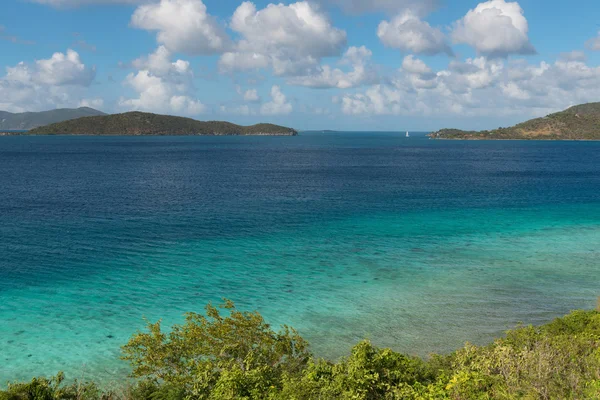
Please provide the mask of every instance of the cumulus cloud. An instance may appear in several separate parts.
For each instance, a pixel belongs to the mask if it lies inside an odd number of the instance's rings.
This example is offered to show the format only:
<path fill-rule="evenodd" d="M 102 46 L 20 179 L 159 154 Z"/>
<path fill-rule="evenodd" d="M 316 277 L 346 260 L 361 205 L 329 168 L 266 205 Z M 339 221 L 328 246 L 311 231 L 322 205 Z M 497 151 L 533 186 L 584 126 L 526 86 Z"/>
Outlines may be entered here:
<path fill-rule="evenodd" d="M 224 53 L 219 62 L 220 71 L 227 72 L 271 67 L 276 75 L 299 75 L 317 66 L 323 57 L 339 56 L 346 44 L 346 33 L 332 26 L 325 14 L 320 11 L 316 5 L 304 1 L 288 5 L 280 4 L 271 4 L 259 11 L 252 2 L 244 2 L 235 10 L 229 27 L 242 37 L 236 44 L 234 50 Z"/>
<path fill-rule="evenodd" d="M 196 115 L 206 111 L 206 106 L 191 96 L 193 89 L 193 74 L 189 62 L 180 59 L 174 62 L 170 61 L 171 54 L 164 46 L 160 46 L 154 53 L 146 57 L 135 60 L 132 64 L 140 70 L 135 73 L 130 73 L 125 80 L 125 85 L 133 89 L 137 94 L 137 98 L 121 98 L 119 102 L 120 107 L 130 110 L 150 111 L 161 113 L 172 112 L 185 115 Z"/>
<path fill-rule="evenodd" d="M 236 115 L 241 115 L 245 116 L 256 115 L 256 111 L 248 105 L 244 105 L 232 106 L 222 105 L 217 109 L 221 114 Z"/>
<path fill-rule="evenodd" d="M 452 55 L 453 53 L 446 41 L 445 35 L 437 28 L 431 27 L 429 23 L 423 21 L 415 14 L 412 11 L 408 10 L 389 21 L 382 21 L 378 27 L 377 34 L 383 44 L 389 47 L 399 49 L 403 51 L 431 55 L 442 53 Z"/>
<path fill-rule="evenodd" d="M 402 70 L 410 74 L 420 75 L 432 75 L 432 70 L 426 63 L 421 60 L 416 58 L 412 55 L 408 55 L 403 59 L 402 66 Z"/>
<path fill-rule="evenodd" d="M 256 102 L 260 101 L 260 97 L 258 93 L 257 89 L 251 89 L 243 90 L 241 86 L 237 85 L 236 88 L 236 92 L 247 102 Z"/>
<path fill-rule="evenodd" d="M 542 62 L 538 64 L 529 64 L 524 60 L 506 61 L 481 57 L 459 61 L 452 61 L 446 69 L 435 72 L 421 60 L 408 56 L 403 62 L 401 70 L 389 83 L 374 85 L 363 91 L 346 94 L 338 99 L 342 112 L 351 115 L 405 115 L 438 116 L 442 115 L 483 116 L 515 115 L 524 116 L 539 116 L 568 107 L 573 104 L 583 103 L 597 100 L 597 88 L 600 84 L 600 67 L 590 67 L 584 61 L 560 59 L 553 64 Z"/>
<path fill-rule="evenodd" d="M 40 84 L 57 86 L 72 85 L 89 86 L 94 78 L 96 73 L 95 67 L 89 68 L 82 63 L 79 55 L 76 51 L 69 49 L 66 54 L 58 52 L 53 54 L 50 59 L 37 60 L 34 65 L 28 65 L 22 62 L 16 67 L 8 69 L 9 74 L 23 81 L 28 80 L 34 83 Z"/>
<path fill-rule="evenodd" d="M 83 99 L 79 101 L 78 106 L 79 107 L 87 107 L 97 109 L 101 109 L 104 105 L 104 100 L 100 98 L 93 98 L 91 99 Z"/>
<path fill-rule="evenodd" d="M 346 72 L 339 68 L 333 68 L 327 65 L 317 68 L 314 74 L 294 77 L 288 80 L 288 84 L 316 88 L 333 88 L 346 89 L 359 86 L 364 84 L 373 83 L 378 79 L 377 73 L 367 64 L 373 54 L 370 50 L 364 46 L 359 47 L 350 47 L 346 52 L 340 62 L 343 65 L 349 65 L 352 69 Z"/>
<path fill-rule="evenodd" d="M 600 51 L 600 32 L 599 32 L 597 37 L 591 39 L 586 42 L 586 47 L 591 50 L 596 51 Z"/>
<path fill-rule="evenodd" d="M 419 15 L 424 15 L 432 11 L 437 8 L 440 2 L 437 0 L 319 0 L 323 4 L 328 4 L 335 5 L 352 14 L 359 14 L 369 12 L 381 12 L 379 11 L 394 13 L 410 10 Z"/>
<path fill-rule="evenodd" d="M 286 97 L 281 91 L 280 86 L 274 85 L 271 90 L 271 96 L 272 100 L 262 105 L 260 110 L 260 114 L 265 115 L 286 115 L 291 113 L 293 109 L 292 104 L 288 102 Z"/>
<path fill-rule="evenodd" d="M 90 86 L 96 75 L 95 67 L 86 66 L 82 61 L 78 53 L 70 49 L 66 53 L 56 52 L 48 59 L 37 60 L 33 63 L 21 62 L 13 67 L 7 67 L 5 76 L 0 78 L 0 108 L 10 111 L 40 110 L 62 106 L 74 106 L 86 88 Z"/>
<path fill-rule="evenodd" d="M 562 53 L 560 54 L 560 58 L 561 60 L 570 61 L 586 61 L 587 59 L 585 52 L 578 50 L 574 50 L 574 51 Z"/>
<path fill-rule="evenodd" d="M 536 52 L 528 37 L 528 23 L 523 10 L 517 2 L 507 2 L 503 0 L 491 0 L 480 4 L 476 8 L 471 10 L 460 20 L 456 22 L 452 36 L 455 43 L 465 43 L 476 49 L 479 54 L 494 58 L 504 58 L 512 54 L 519 54 L 523 55 L 532 54 Z"/>
<path fill-rule="evenodd" d="M 244 96 L 243 97 L 245 101 L 254 102 L 261 100 L 256 89 L 249 89 L 244 92 Z"/>
<path fill-rule="evenodd" d="M 158 3 L 142 5 L 136 9 L 131 19 L 131 25 L 142 30 L 157 31 L 157 42 L 163 45 L 171 52 L 181 52 L 195 55 L 220 53 L 226 50 L 230 44 L 230 40 L 225 31 L 218 23 L 215 18 L 207 13 L 207 9 L 202 0 L 162 0 Z"/>

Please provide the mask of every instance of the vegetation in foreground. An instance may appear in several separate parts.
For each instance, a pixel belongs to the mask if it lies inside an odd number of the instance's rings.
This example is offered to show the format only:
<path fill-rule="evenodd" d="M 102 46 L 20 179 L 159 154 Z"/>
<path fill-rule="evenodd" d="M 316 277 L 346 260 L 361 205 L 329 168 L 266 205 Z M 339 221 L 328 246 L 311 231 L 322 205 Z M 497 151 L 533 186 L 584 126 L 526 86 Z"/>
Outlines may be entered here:
<path fill-rule="evenodd" d="M 572 107 L 564 111 L 552 114 L 545 117 L 530 120 L 511 127 L 485 131 L 466 131 L 455 129 L 443 129 L 428 135 L 434 139 L 476 139 L 483 140 L 498 139 L 571 140 L 600 140 L 600 103 L 590 103 Z"/>
<path fill-rule="evenodd" d="M 278 332 L 274 331 L 257 312 L 239 312 L 231 302 L 227 301 L 219 308 L 207 305 L 205 315 L 189 313 L 183 325 L 175 325 L 168 333 L 163 331 L 160 322 L 148 324 L 146 331 L 135 334 L 123 348 L 123 358 L 131 363 L 134 382 L 121 391 L 103 392 L 92 382 L 64 384 L 62 374 L 50 379 L 36 378 L 27 383 L 11 383 L 6 391 L 0 391 L 0 400 L 105 400 L 120 399 L 143 400 L 218 399 L 462 399 L 600 399 L 600 311 L 578 311 L 540 327 L 522 327 L 508 332 L 505 337 L 483 347 L 469 345 L 449 355 L 435 355 L 426 360 L 375 347 L 366 340 L 353 347 L 350 355 L 336 363 L 315 358 L 309 351 L 307 342 L 294 330 L 285 326 Z"/>
<path fill-rule="evenodd" d="M 200 121 L 188 118 L 140 112 L 126 112 L 128 113 L 97 116 L 91 116 L 69 120 L 44 126 L 31 130 L 28 134 L 42 135 L 51 134 L 82 135 L 148 135 L 152 136 L 167 135 L 184 135 L 188 136 L 199 135 L 279 135 L 292 136 L 298 133 L 293 129 L 271 124 L 258 124 L 250 126 L 242 126 L 227 122 L 219 121 Z"/>

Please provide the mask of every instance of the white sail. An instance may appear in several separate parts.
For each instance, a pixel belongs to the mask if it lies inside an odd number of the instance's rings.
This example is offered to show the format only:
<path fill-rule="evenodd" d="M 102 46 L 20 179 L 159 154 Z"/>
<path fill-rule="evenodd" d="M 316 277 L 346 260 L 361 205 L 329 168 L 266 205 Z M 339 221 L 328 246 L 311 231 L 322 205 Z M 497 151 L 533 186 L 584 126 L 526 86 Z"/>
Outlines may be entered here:
<path fill-rule="evenodd" d="M 406 135 L 407 138 L 410 137 L 409 133 L 407 130 Z"/>

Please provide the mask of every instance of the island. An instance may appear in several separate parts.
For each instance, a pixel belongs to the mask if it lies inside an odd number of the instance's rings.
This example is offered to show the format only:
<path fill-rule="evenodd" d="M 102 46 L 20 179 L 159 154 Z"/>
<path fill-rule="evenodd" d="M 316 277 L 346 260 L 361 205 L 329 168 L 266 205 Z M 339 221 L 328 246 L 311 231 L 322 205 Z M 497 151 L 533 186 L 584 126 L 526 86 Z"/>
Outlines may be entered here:
<path fill-rule="evenodd" d="M 155 114 L 136 111 L 118 114 L 84 117 L 52 124 L 33 129 L 24 134 L 31 135 L 118 135 L 141 136 L 165 136 L 169 135 L 180 136 L 213 135 L 211 136 L 238 135 L 287 136 L 295 136 L 299 133 L 295 129 L 271 124 L 262 123 L 250 126 L 242 126 L 227 122 L 219 121 L 200 121 L 189 118 Z"/>
<path fill-rule="evenodd" d="M 432 133 L 428 136 L 433 139 L 480 140 L 594 140 L 600 140 L 600 103 L 589 103 L 571 107 L 564 111 L 548 115 L 544 117 L 530 120 L 511 127 L 482 131 L 467 131 L 456 129 L 443 129 Z"/>
<path fill-rule="evenodd" d="M 90 116 L 107 115 L 102 112 L 89 107 L 81 107 L 77 108 L 66 108 L 37 112 L 31 112 L 13 113 L 5 111 L 0 111 L 0 135 L 6 135 L 15 134 L 11 131 L 24 131 L 51 124 L 67 120 Z"/>

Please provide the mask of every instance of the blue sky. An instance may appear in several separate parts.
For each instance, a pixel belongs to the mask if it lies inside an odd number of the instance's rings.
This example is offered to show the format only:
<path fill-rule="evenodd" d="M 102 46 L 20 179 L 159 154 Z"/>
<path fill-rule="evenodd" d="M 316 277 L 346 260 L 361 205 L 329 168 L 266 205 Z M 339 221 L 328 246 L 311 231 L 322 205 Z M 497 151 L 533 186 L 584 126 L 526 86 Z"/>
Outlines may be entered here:
<path fill-rule="evenodd" d="M 90 106 L 111 113 L 138 110 L 249 124 L 261 121 L 279 123 L 302 129 L 390 130 L 431 130 L 449 126 L 470 129 L 495 128 L 559 110 L 575 104 L 600 100 L 600 23 L 597 19 L 600 3 L 592 0 L 580 0 L 576 2 L 527 0 L 512 2 L 504 0 L 316 0 L 312 2 L 245 2 L 230 0 L 3 0 L 0 13 L 0 109 L 14 112 L 43 110 L 64 107 Z"/>

